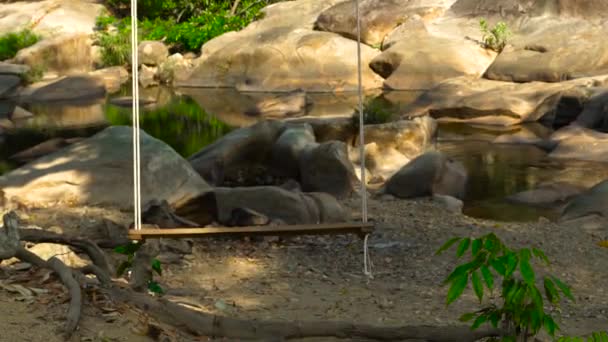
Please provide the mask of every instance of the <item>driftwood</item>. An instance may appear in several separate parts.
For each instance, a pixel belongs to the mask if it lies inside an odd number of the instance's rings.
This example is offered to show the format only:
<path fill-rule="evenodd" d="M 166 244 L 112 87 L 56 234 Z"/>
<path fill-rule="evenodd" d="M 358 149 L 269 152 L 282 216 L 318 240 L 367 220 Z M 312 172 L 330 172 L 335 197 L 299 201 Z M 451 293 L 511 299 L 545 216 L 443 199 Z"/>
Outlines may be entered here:
<path fill-rule="evenodd" d="M 417 326 L 383 327 L 345 322 L 315 321 L 286 322 L 280 321 L 257 321 L 225 317 L 194 311 L 165 299 L 153 297 L 137 292 L 132 289 L 125 289 L 112 283 L 106 258 L 102 251 L 93 243 L 87 240 L 65 236 L 35 229 L 19 229 L 17 216 L 12 212 L 4 216 L 4 229 L 0 230 L 0 255 L 4 257 L 14 257 L 42 268 L 53 270 L 59 277 L 68 290 L 71 297 L 65 329 L 66 338 L 70 337 L 79 324 L 82 302 L 82 292 L 77 278 L 83 273 L 96 275 L 101 284 L 106 286 L 104 290 L 114 301 L 122 302 L 140 308 L 153 318 L 170 325 L 184 329 L 192 334 L 203 336 L 233 338 L 241 340 L 281 340 L 320 337 L 330 337 L 384 341 L 419 340 L 433 342 L 461 342 L 474 341 L 487 337 L 498 337 L 501 331 L 496 329 L 472 330 L 467 326 Z M 21 247 L 19 237 L 21 231 L 26 241 L 62 243 L 82 249 L 90 256 L 94 263 L 78 270 L 73 270 L 55 257 L 45 261 Z M 149 265 L 151 256 L 155 253 L 154 246 L 149 246 L 147 251 L 145 244 L 141 252 L 141 265 Z M 142 269 L 147 275 L 148 269 Z M 141 286 L 141 282 L 134 287 Z"/>

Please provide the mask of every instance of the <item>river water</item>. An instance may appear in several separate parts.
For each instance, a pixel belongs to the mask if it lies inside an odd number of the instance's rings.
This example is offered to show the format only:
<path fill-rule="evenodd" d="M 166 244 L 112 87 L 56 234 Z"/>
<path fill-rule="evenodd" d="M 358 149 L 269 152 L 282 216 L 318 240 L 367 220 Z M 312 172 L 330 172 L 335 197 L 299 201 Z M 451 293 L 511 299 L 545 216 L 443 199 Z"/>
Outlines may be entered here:
<path fill-rule="evenodd" d="M 514 204 L 505 199 L 509 195 L 533 188 L 544 182 L 569 182 L 588 187 L 608 177 L 608 165 L 600 163 L 554 160 L 548 157 L 545 151 L 531 145 L 508 145 L 491 143 L 493 139 L 505 133 L 505 129 L 472 126 L 461 124 L 441 124 L 435 147 L 464 164 L 470 176 L 464 211 L 471 216 L 508 221 L 521 221 L 536 220 L 542 216 L 553 220 L 560 214 L 558 209 L 536 208 Z M 248 108 L 268 94 L 240 94 L 231 90 L 186 89 L 175 92 L 162 88 L 144 90 L 140 97 L 154 100 L 157 104 L 142 107 L 139 126 L 149 134 L 165 142 L 186 158 L 235 128 L 249 125 L 259 120 L 257 116 L 246 113 Z M 36 116 L 15 122 L 15 127 L 4 132 L 4 138 L 0 140 L 0 175 L 19 166 L 20 162 L 10 159 L 12 155 L 52 138 L 88 137 L 111 125 L 131 125 L 131 108 L 111 104 L 112 97 L 129 95 L 129 90 L 125 89 L 118 93 L 103 99 L 81 103 L 60 103 L 40 105 L 23 105 Z M 309 116 L 343 116 L 352 114 L 357 102 L 356 94 L 337 95 L 327 94 L 308 94 L 309 102 L 304 113 Z M 418 94 L 401 92 L 381 95 L 379 99 L 395 114 L 401 113 Z M 506 130 L 524 129 L 546 135 L 552 132 L 538 123 Z"/>

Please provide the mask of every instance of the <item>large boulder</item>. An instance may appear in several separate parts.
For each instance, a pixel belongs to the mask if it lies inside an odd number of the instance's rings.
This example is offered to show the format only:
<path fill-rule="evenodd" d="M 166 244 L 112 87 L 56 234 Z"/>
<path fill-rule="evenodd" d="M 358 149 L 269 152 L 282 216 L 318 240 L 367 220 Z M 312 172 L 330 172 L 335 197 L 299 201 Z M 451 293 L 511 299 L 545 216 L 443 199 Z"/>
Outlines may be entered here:
<path fill-rule="evenodd" d="M 599 132 L 576 125 L 569 125 L 555 132 L 550 138 L 550 142 L 557 145 L 549 155 L 552 158 L 584 160 L 604 162 L 608 162 L 608 134 Z"/>
<path fill-rule="evenodd" d="M 519 28 L 518 33 L 508 42 L 512 45 L 507 47 L 496 59 L 488 69 L 484 76 L 490 79 L 513 82 L 528 82 L 532 81 L 557 82 L 571 79 L 605 74 L 608 67 L 608 43 L 604 37 L 608 34 L 608 25 L 604 24 L 600 25 L 577 19 L 539 19 L 533 20 Z"/>
<path fill-rule="evenodd" d="M 337 141 L 331 141 L 313 146 L 309 145 L 307 149 L 303 150 L 299 157 L 300 175 L 300 179 L 303 191 L 312 192 L 325 192 L 341 198 L 347 197 L 354 191 L 354 187 L 357 182 L 357 177 L 353 165 L 350 161 L 348 155 L 348 151 L 345 143 Z"/>
<path fill-rule="evenodd" d="M 525 0 L 457 0 L 450 9 L 450 13 L 460 16 L 468 16 L 477 18 L 481 16 L 490 16 L 513 17 L 526 16 L 530 17 L 537 16 L 557 16 L 570 17 L 593 18 L 603 18 L 608 12 L 608 3 L 602 0 L 589 0 L 585 1 L 575 0 L 537 0 L 533 1 Z"/>
<path fill-rule="evenodd" d="M 528 122 L 537 121 L 547 116 L 554 116 L 564 94 L 570 90 L 579 87 L 589 87 L 598 82 L 605 82 L 605 77 L 593 78 L 584 78 L 567 82 L 553 83 L 532 82 L 523 84 L 461 77 L 448 80 L 425 92 L 416 100 L 411 109 L 411 115 L 422 115 L 428 113 L 440 121 L 501 125 L 505 126 Z"/>
<path fill-rule="evenodd" d="M 100 99 L 106 95 L 106 82 L 103 77 L 95 76 L 85 75 L 68 76 L 50 81 L 45 81 L 33 84 L 23 90 L 19 95 L 21 101 L 29 103 L 41 103 L 61 101 L 89 100 Z"/>
<path fill-rule="evenodd" d="M 104 5 L 96 1 L 48 0 L 43 0 L 39 1 L 5 1 L 0 4 L 0 13 L 2 13 L 2 18 L 0 21 L 0 34 L 25 28 L 35 22 L 34 31 L 46 34 L 69 33 L 85 33 L 89 34 L 93 33 L 96 26 L 96 19 L 105 10 Z"/>
<path fill-rule="evenodd" d="M 0 99 L 4 98 L 12 94 L 13 91 L 21 84 L 21 80 L 20 77 L 13 75 L 0 75 Z"/>
<path fill-rule="evenodd" d="M 462 76 L 480 77 L 494 60 L 495 53 L 483 48 L 477 43 L 469 39 L 437 36 L 422 32 L 410 36 L 396 43 L 372 60 L 370 66 L 374 71 L 386 79 L 383 85 L 390 89 L 408 90 L 417 89 L 428 89 L 447 79 Z"/>
<path fill-rule="evenodd" d="M 138 51 L 139 65 L 143 64 L 151 66 L 159 66 L 166 61 L 169 55 L 169 51 L 165 44 L 161 42 L 157 41 L 142 41 L 138 47 Z"/>
<path fill-rule="evenodd" d="M 594 95 L 589 98 L 584 105 L 583 110 L 577 118 L 576 123 L 581 126 L 588 128 L 599 130 L 604 132 L 608 132 L 608 88 L 599 88 Z"/>
<path fill-rule="evenodd" d="M 608 181 L 602 181 L 583 193 L 577 196 L 570 201 L 562 211 L 561 220 L 571 220 L 591 215 L 599 215 L 608 218 Z"/>
<path fill-rule="evenodd" d="M 90 71 L 93 67 L 93 60 L 91 52 L 92 41 L 88 34 L 77 33 L 79 34 L 60 34 L 47 39 L 44 39 L 29 47 L 19 51 L 13 60 L 15 63 L 24 64 L 29 66 L 46 72 L 50 71 L 65 74 Z"/>
<path fill-rule="evenodd" d="M 249 187 L 245 188 L 216 188 L 214 192 L 217 200 L 219 222 L 224 222 L 229 220 L 234 210 L 238 208 L 245 208 L 253 210 L 273 219 L 277 219 L 289 224 L 309 224 L 343 222 L 348 218 L 346 212 L 336 199 L 326 194 L 309 194 L 297 192 L 291 192 L 278 187 Z"/>
<path fill-rule="evenodd" d="M 402 0 L 364 0 L 359 2 L 359 7 L 361 22 L 361 41 L 365 44 L 372 46 L 380 46 L 387 35 L 398 26 L 411 18 L 422 17 L 431 19 L 442 15 L 445 9 L 445 1 L 436 1 L 426 2 Z M 347 38 L 357 40 L 357 24 L 355 12 L 355 0 L 349 0 L 337 4 L 324 11 L 319 16 L 315 24 L 315 29 L 340 34 Z"/>
<path fill-rule="evenodd" d="M 467 172 L 463 165 L 449 158 L 445 155 L 439 152 L 428 152 L 411 161 L 389 179 L 385 185 L 382 192 L 387 193 L 400 198 L 409 198 L 422 197 L 436 195 L 446 195 L 461 199 L 465 197 L 467 181 Z"/>
<path fill-rule="evenodd" d="M 258 34 L 243 33 L 234 35 L 212 54 L 203 57 L 186 80 L 174 82 L 177 86 L 196 87 L 228 87 L 243 91 L 271 91 L 282 92 L 300 89 L 317 92 L 352 91 L 357 89 L 357 59 L 352 57 L 357 55 L 357 43 L 335 34 L 304 29 L 282 28 L 259 31 Z M 369 67 L 363 67 L 363 88 L 379 88 L 382 80 Z M 366 46 L 362 46 L 362 64 L 366 66 L 376 54 L 375 50 Z"/>
<path fill-rule="evenodd" d="M 271 150 L 271 163 L 275 169 L 279 170 L 284 175 L 293 179 L 300 179 L 300 165 L 299 160 L 304 150 L 310 146 L 316 146 L 315 135 L 313 129 L 309 124 L 304 123 L 302 124 L 291 124 L 285 129 L 274 143 Z"/>
<path fill-rule="evenodd" d="M 120 90 L 121 86 L 129 80 L 130 76 L 128 71 L 124 67 L 120 66 L 116 66 L 97 70 L 90 72 L 88 75 L 98 79 L 103 83 L 106 89 L 107 93 L 114 93 Z"/>
<path fill-rule="evenodd" d="M 133 205 L 133 191 L 132 128 L 124 126 L 116 126 L 108 128 L 92 137 L 34 161 L 1 177 L 0 186 L 8 199 L 14 199 L 28 206 L 73 205 L 90 205 L 109 206 L 132 211 Z M 140 135 L 141 143 L 141 186 L 142 204 L 154 199 L 166 200 L 173 205 L 178 205 L 211 189 L 185 160 L 169 146 L 142 131 Z"/>

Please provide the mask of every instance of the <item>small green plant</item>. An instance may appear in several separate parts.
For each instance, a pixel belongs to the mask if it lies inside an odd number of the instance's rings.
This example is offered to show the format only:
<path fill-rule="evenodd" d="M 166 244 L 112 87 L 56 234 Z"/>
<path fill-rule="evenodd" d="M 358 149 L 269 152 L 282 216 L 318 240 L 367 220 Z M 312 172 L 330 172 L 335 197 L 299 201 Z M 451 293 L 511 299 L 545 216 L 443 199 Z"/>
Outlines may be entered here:
<path fill-rule="evenodd" d="M 17 32 L 11 32 L 0 36 L 0 61 L 10 59 L 16 56 L 19 50 L 26 48 L 35 44 L 42 38 L 29 29 L 24 29 Z"/>
<path fill-rule="evenodd" d="M 561 337 L 556 341 L 559 342 L 608 342 L 608 333 L 606 332 L 595 332 L 590 336 L 586 337 Z"/>
<path fill-rule="evenodd" d="M 363 120 L 365 125 L 388 123 L 393 117 L 393 112 L 391 109 L 392 105 L 382 97 L 376 97 L 374 98 L 367 98 L 363 105 Z M 359 110 L 355 108 L 355 113 L 351 116 L 352 123 L 355 128 L 359 127 L 360 120 L 359 115 Z"/>
<path fill-rule="evenodd" d="M 130 64 L 131 60 L 131 26 L 129 18 L 123 19 L 118 19 L 114 17 L 104 15 L 97 18 L 96 23 L 98 30 L 96 34 L 97 43 L 101 49 L 101 61 L 104 66 L 121 66 Z"/>
<path fill-rule="evenodd" d="M 34 65 L 30 67 L 29 71 L 24 74 L 22 78 L 27 84 L 30 84 L 38 82 L 42 80 L 46 71 L 46 67 L 41 64 L 37 64 L 39 65 Z"/>
<path fill-rule="evenodd" d="M 545 302 L 554 311 L 558 311 L 562 296 L 573 301 L 575 300 L 568 285 L 552 275 L 545 276 L 540 287 L 544 289 L 544 299 L 537 285 L 536 275 L 532 265 L 532 259 L 536 258 L 548 266 L 550 262 L 541 250 L 534 248 L 511 249 L 504 245 L 494 233 L 475 239 L 458 237 L 448 240 L 436 253 L 441 253 L 458 243 L 456 255 L 460 259 L 470 250 L 470 261 L 456 267 L 444 282 L 450 284 L 445 305 L 449 305 L 461 296 L 469 281 L 478 300 L 483 303 L 485 288 L 493 293 L 495 284 L 499 284 L 499 304 L 492 303 L 475 312 L 467 313 L 461 316 L 460 320 L 465 322 L 472 321 L 471 329 L 477 329 L 483 324 L 490 324 L 496 328 L 500 325 L 505 334 L 501 341 L 527 341 L 530 336 L 535 336 L 543 327 L 553 338 L 559 329 L 552 313 L 545 311 Z M 500 278 L 500 284 L 496 278 Z"/>
<path fill-rule="evenodd" d="M 135 253 L 138 251 L 142 244 L 141 242 L 133 242 L 126 245 L 115 247 L 114 252 L 127 256 L 127 260 L 123 261 L 118 267 L 116 273 L 117 277 L 121 277 L 127 272 L 132 269 L 133 263 L 135 257 Z M 154 293 L 159 294 L 165 293 L 159 283 L 151 279 L 147 284 L 148 290 Z M 157 259 L 153 259 L 151 267 L 153 271 L 154 271 L 160 275 L 162 275 L 162 271 L 161 262 Z"/>
<path fill-rule="evenodd" d="M 488 23 L 485 19 L 480 19 L 480 27 L 482 34 L 482 41 L 485 48 L 491 49 L 497 52 L 502 52 L 507 43 L 507 40 L 511 34 L 511 33 L 506 23 L 502 22 L 498 22 L 492 29 L 490 29 Z"/>

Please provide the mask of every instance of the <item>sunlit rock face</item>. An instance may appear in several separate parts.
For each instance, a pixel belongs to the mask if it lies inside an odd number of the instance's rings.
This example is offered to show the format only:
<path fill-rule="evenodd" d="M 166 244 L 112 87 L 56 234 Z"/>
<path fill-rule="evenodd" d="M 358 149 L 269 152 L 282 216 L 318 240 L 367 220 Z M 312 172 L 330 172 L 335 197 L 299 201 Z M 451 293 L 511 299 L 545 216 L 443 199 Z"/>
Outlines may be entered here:
<path fill-rule="evenodd" d="M 0 178 L 0 186 L 8 200 L 15 200 L 29 206 L 78 205 L 95 205 L 115 207 L 131 210 L 133 206 L 133 191 L 132 128 L 123 126 L 114 126 L 107 129 L 90 138 L 31 162 L 20 168 L 12 171 Z M 140 136 L 141 140 L 141 148 L 142 204 L 154 199 L 166 199 L 171 205 L 179 204 L 210 189 L 207 185 L 185 160 L 166 144 L 142 132 Z"/>

